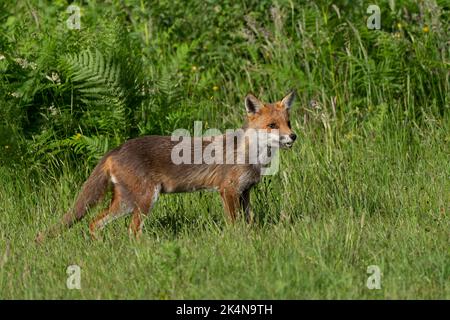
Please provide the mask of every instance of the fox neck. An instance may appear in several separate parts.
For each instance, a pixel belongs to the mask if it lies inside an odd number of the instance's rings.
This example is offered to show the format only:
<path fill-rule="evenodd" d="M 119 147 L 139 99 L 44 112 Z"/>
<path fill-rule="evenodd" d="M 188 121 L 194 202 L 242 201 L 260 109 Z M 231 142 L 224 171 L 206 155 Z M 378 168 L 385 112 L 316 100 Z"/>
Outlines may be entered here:
<path fill-rule="evenodd" d="M 279 147 L 279 138 L 274 135 L 272 137 L 270 133 L 265 136 L 250 134 L 247 135 L 249 129 L 246 125 L 242 129 L 244 132 L 244 136 L 249 138 L 247 139 L 241 139 L 240 143 L 236 147 L 236 154 L 245 154 L 246 159 L 250 159 L 250 157 L 256 155 L 257 159 L 256 164 L 254 160 L 252 163 L 259 167 L 267 164 L 271 161 L 278 151 Z M 254 128 L 249 130 L 255 130 Z"/>

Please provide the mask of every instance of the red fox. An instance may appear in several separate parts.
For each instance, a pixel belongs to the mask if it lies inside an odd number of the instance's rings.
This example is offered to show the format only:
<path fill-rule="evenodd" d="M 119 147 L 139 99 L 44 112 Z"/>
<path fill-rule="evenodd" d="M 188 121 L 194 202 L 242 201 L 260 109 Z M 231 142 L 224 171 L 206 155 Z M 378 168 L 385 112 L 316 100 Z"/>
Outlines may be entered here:
<path fill-rule="evenodd" d="M 111 221 L 125 215 L 132 214 L 129 233 L 139 238 L 142 231 L 144 217 L 148 215 L 155 204 L 160 194 L 169 193 L 189 192 L 207 189 L 219 191 L 225 211 L 230 221 L 234 222 L 239 211 L 244 212 L 247 222 L 251 221 L 250 204 L 250 189 L 261 180 L 261 163 L 186 163 L 176 164 L 173 160 L 173 151 L 177 143 L 169 136 L 143 136 L 128 141 L 105 154 L 83 186 L 73 208 L 64 215 L 61 222 L 38 234 L 36 241 L 40 242 L 49 237 L 54 236 L 83 218 L 89 209 L 102 200 L 109 187 L 112 187 L 113 196 L 109 207 L 100 213 L 90 224 L 90 234 L 95 239 L 98 231 Z M 264 130 L 268 132 L 268 142 L 263 143 L 262 147 L 267 149 L 269 144 L 275 144 L 282 148 L 291 148 L 297 136 L 292 130 L 289 118 L 289 112 L 295 96 L 295 91 L 292 91 L 280 101 L 266 105 L 250 93 L 245 97 L 246 121 L 242 129 L 245 133 L 251 130 Z M 242 150 L 242 144 L 237 146 L 233 144 L 232 154 L 239 154 Z M 199 145 L 204 152 L 208 147 L 208 142 L 202 141 Z M 225 135 L 211 138 L 222 138 L 228 142 L 235 139 Z M 243 144 L 248 147 L 256 142 L 250 139 Z M 219 149 L 225 153 L 230 151 Z M 195 146 L 190 152 L 194 153 Z"/>

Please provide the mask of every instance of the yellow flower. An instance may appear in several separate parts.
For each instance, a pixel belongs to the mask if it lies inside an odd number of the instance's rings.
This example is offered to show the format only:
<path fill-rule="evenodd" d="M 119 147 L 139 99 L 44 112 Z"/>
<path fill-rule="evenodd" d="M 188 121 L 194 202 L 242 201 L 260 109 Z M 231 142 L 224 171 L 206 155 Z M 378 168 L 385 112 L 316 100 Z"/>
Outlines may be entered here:
<path fill-rule="evenodd" d="M 429 27 L 425 25 L 422 30 L 423 30 L 424 33 L 428 33 L 429 31 Z"/>
<path fill-rule="evenodd" d="M 402 28 L 402 24 L 401 23 L 397 23 L 397 28 L 400 29 Z"/>
<path fill-rule="evenodd" d="M 218 91 L 219 89 L 219 87 L 215 85 L 215 87 L 214 85 L 212 89 L 214 90 L 212 91 Z"/>
<path fill-rule="evenodd" d="M 77 133 L 75 137 L 76 140 L 77 138 L 77 140 L 81 138 L 82 135 L 79 133 Z"/>
<path fill-rule="evenodd" d="M 192 72 L 196 72 L 197 70 L 197 66 L 193 65 L 195 66 L 192 66 Z"/>
<path fill-rule="evenodd" d="M 345 138 L 348 140 L 353 140 L 353 139 L 355 136 L 353 132 L 347 132 L 349 133 L 345 134 Z"/>

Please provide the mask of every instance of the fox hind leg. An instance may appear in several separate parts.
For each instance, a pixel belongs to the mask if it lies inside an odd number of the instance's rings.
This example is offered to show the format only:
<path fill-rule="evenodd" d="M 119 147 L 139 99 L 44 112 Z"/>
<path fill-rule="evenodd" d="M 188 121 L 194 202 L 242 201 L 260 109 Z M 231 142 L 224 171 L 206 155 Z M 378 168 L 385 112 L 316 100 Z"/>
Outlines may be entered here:
<path fill-rule="evenodd" d="M 101 212 L 90 224 L 89 228 L 92 239 L 97 239 L 97 232 L 105 227 L 109 223 L 114 220 L 123 216 L 131 213 L 133 209 L 132 200 L 128 191 L 123 187 L 116 184 L 113 190 L 113 198 L 109 207 Z"/>
<path fill-rule="evenodd" d="M 145 218 L 150 212 L 156 203 L 160 193 L 161 189 L 161 185 L 157 185 L 150 188 L 150 192 L 145 193 L 145 195 L 136 200 L 129 229 L 130 235 L 134 235 L 135 238 L 139 238 L 142 234 L 142 230 Z"/>

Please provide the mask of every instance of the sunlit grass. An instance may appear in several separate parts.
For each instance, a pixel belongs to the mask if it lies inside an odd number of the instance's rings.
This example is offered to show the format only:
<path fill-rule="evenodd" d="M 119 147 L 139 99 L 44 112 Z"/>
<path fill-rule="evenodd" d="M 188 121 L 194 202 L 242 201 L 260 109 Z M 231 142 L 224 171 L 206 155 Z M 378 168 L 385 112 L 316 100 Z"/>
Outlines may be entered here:
<path fill-rule="evenodd" d="M 163 196 L 146 222 L 143 238 L 137 242 L 127 236 L 128 219 L 124 218 L 109 225 L 102 233 L 100 241 L 93 241 L 88 237 L 87 224 L 94 214 L 59 237 L 38 247 L 33 242 L 36 232 L 55 222 L 72 202 L 81 182 L 81 176 L 70 174 L 55 178 L 44 176 L 32 182 L 2 170 L 0 229 L 1 257 L 0 286 L 1 298 L 150 298 L 154 299 L 187 298 L 268 298 L 272 299 L 289 298 L 402 298 L 449 298 L 450 255 L 449 250 L 449 199 L 450 191 L 448 146 L 441 149 L 434 137 L 429 136 L 411 145 L 394 133 L 384 133 L 376 140 L 342 141 L 329 153 L 320 133 L 315 136 L 305 129 L 294 148 L 283 153 L 279 175 L 264 178 L 251 194 L 256 223 L 247 226 L 242 220 L 232 227 L 225 223 L 218 195 L 213 193 L 200 193 Z M 66 267 L 73 264 L 79 265 L 82 271 L 81 290 L 67 290 L 66 285 Z M 382 271 L 381 290 L 369 290 L 366 286 L 368 265 L 378 265 Z"/>

